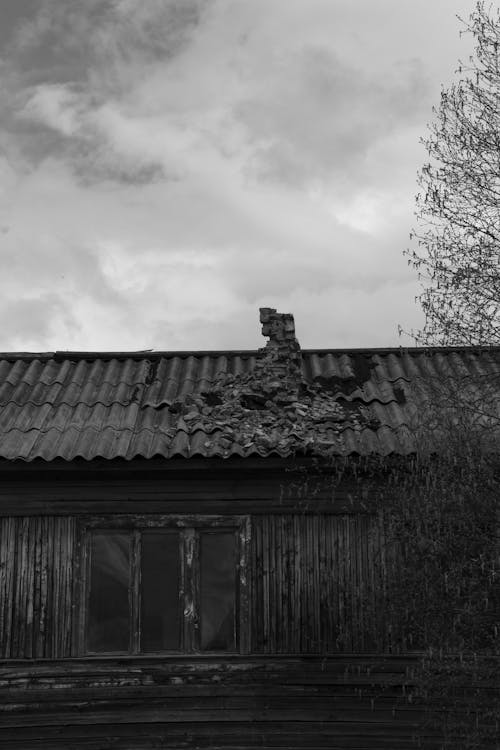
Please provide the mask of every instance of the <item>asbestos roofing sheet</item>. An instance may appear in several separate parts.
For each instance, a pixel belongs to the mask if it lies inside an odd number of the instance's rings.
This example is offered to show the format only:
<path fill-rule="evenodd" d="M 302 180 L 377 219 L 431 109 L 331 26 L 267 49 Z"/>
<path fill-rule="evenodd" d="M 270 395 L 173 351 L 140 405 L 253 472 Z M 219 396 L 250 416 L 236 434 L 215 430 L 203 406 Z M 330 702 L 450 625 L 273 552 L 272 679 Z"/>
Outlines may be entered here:
<path fill-rule="evenodd" d="M 195 456 L 290 455 L 290 435 L 283 429 L 279 409 L 249 438 L 251 410 L 238 406 L 247 416 L 236 417 L 236 429 L 230 430 L 224 425 L 224 412 L 214 421 L 205 417 L 202 409 L 193 416 L 183 405 L 210 392 L 223 376 L 248 376 L 258 360 L 258 352 L 177 353 L 151 356 L 147 353 L 74 355 L 10 355 L 0 358 L 0 458 L 34 460 L 113 458 Z M 316 385 L 323 402 L 330 405 L 330 413 L 317 420 L 316 437 L 339 455 L 408 454 L 414 450 L 414 425 L 433 398 L 444 399 L 446 393 L 461 393 L 483 405 L 485 413 L 498 413 L 500 390 L 500 349 L 440 349 L 432 350 L 303 351 L 303 381 Z M 331 410 L 332 401 L 348 415 L 355 413 L 362 419 L 356 429 L 346 420 L 344 424 Z"/>

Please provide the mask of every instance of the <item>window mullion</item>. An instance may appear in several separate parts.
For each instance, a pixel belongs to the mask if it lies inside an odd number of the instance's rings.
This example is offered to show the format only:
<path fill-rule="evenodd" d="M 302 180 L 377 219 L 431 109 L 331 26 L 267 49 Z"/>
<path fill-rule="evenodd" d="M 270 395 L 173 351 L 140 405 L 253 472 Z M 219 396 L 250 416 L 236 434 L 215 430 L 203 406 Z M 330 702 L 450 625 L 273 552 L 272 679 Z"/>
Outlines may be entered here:
<path fill-rule="evenodd" d="M 184 610 L 183 608 L 184 647 L 185 651 L 190 652 L 199 650 L 199 608 L 198 603 L 199 599 L 198 594 L 198 564 L 199 550 L 198 535 L 193 528 L 188 528 L 184 530 L 183 537 L 184 548 L 183 552 Z"/>

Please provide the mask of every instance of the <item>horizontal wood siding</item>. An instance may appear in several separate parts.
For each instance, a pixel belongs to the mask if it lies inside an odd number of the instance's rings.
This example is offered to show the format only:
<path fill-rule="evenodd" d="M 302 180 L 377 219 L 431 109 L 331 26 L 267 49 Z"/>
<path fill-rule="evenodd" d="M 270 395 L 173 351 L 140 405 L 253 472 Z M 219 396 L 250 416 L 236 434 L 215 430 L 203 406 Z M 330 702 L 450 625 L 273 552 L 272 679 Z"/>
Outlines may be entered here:
<path fill-rule="evenodd" d="M 387 624 L 384 620 L 384 589 L 386 576 L 381 522 L 368 515 L 319 515 L 286 514 L 254 516 L 252 524 L 253 583 L 251 612 L 255 613 L 252 629 L 252 650 L 257 653 L 315 653 L 381 651 L 385 649 Z"/>
<path fill-rule="evenodd" d="M 18 748 L 100 750 L 104 748 L 135 750 L 150 748 L 242 750 L 276 748 L 283 750 L 315 749 L 400 750 L 417 747 L 419 737 L 425 747 L 436 747 L 422 723 L 422 708 L 417 701 L 407 699 L 412 690 L 415 658 L 344 656 L 329 657 L 256 657 L 69 660 L 56 662 L 0 664 L 0 748 Z"/>
<path fill-rule="evenodd" d="M 70 656 L 72 652 L 73 570 L 75 559 L 75 520 L 71 516 L 0 517 L 0 653 L 2 658 L 54 658 Z"/>

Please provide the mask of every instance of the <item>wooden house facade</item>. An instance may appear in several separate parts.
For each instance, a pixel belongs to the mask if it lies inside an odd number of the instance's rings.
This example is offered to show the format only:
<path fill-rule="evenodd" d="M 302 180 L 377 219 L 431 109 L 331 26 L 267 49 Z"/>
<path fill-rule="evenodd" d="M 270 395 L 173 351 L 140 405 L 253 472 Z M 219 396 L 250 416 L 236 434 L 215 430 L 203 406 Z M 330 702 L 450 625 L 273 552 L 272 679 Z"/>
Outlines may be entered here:
<path fill-rule="evenodd" d="M 300 351 L 291 317 L 265 308 L 260 315 L 268 345 L 257 352 L 170 352 L 6 354 L 0 360 L 0 747 L 25 748 L 396 748 L 412 747 L 421 719 L 419 708 L 404 700 L 417 654 L 402 650 L 392 638 L 386 610 L 391 559 L 380 517 L 369 511 L 362 474 L 312 489 L 306 480 L 315 448 L 321 446 L 348 463 L 364 456 L 403 460 L 412 453 L 410 384 L 465 368 L 470 372 L 499 373 L 500 355 L 498 351 L 416 350 Z"/>

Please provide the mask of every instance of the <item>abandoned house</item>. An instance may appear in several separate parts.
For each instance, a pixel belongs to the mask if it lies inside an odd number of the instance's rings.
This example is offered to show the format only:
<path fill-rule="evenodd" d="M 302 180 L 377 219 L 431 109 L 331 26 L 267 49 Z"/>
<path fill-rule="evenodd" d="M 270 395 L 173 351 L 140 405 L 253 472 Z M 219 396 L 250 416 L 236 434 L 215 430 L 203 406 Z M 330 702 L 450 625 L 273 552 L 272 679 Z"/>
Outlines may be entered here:
<path fill-rule="evenodd" d="M 0 747 L 27 748 L 398 748 L 411 747 L 419 709 L 401 699 L 415 655 L 394 642 L 380 595 L 387 597 L 387 560 L 380 519 L 368 511 L 363 471 L 313 489 L 305 477 L 316 450 L 340 459 L 344 467 L 371 456 L 383 467 L 388 461 L 404 460 L 414 451 L 411 423 L 427 383 L 464 370 L 473 378 L 500 371 L 500 351 L 459 349 L 300 350 L 292 316 L 264 307 L 260 314 L 267 345 L 257 351 L 124 352 L 66 352 L 0 355 Z"/>

